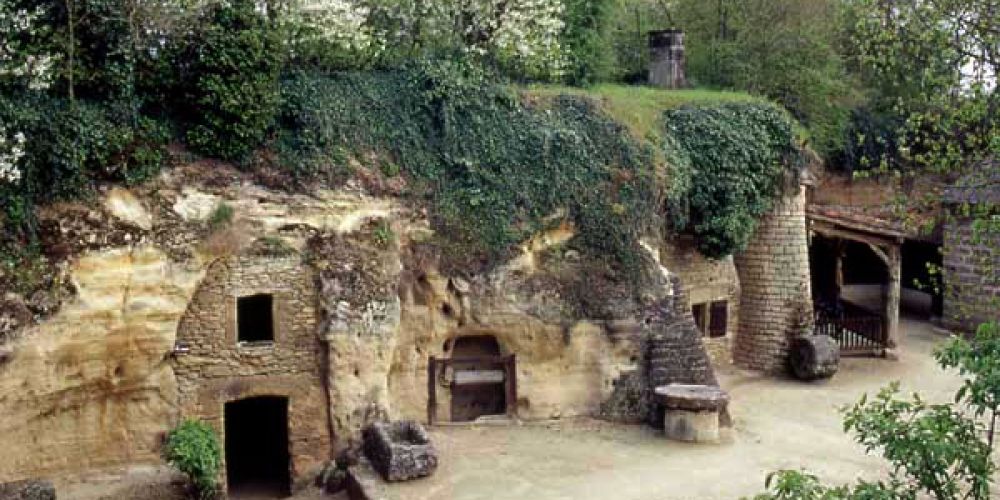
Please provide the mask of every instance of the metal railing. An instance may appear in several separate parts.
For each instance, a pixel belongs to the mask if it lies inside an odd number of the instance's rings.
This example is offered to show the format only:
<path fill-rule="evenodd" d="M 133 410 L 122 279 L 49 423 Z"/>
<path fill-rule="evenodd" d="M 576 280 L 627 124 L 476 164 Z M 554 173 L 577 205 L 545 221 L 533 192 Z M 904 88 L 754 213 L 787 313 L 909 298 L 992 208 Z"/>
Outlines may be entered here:
<path fill-rule="evenodd" d="M 815 318 L 815 334 L 829 336 L 836 340 L 841 350 L 841 355 L 884 355 L 886 347 L 887 335 L 884 318 L 852 304 L 845 302 L 840 302 L 836 308 L 817 308 Z"/>

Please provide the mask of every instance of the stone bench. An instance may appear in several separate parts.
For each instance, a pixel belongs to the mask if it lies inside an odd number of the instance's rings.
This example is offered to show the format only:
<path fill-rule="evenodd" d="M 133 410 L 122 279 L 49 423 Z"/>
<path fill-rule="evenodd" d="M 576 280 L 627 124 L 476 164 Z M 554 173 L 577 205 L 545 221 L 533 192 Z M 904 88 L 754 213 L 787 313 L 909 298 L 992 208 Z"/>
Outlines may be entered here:
<path fill-rule="evenodd" d="M 664 425 L 665 435 L 671 439 L 688 442 L 719 442 L 719 414 L 721 409 L 725 407 L 729 400 L 728 394 L 720 388 L 715 386 L 680 384 L 672 384 L 654 388 L 654 401 L 664 407 Z"/>

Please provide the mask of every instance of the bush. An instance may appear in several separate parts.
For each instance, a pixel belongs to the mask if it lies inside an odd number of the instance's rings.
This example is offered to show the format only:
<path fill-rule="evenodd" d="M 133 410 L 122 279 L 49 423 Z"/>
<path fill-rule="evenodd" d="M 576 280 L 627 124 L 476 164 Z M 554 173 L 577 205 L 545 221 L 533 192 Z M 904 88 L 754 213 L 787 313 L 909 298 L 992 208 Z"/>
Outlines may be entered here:
<path fill-rule="evenodd" d="M 569 219 L 580 232 L 575 244 L 597 250 L 617 264 L 635 264 L 638 235 L 656 224 L 659 197 L 654 179 L 653 152 L 586 98 L 561 96 L 527 105 L 508 87 L 494 83 L 496 76 L 471 63 L 454 60 L 423 60 L 400 70 L 370 73 L 300 74 L 287 81 L 278 145 L 281 162 L 302 178 L 345 168 L 344 151 L 363 162 L 397 165 L 416 195 L 426 196 L 431 208 L 431 219 L 437 233 L 446 240 L 446 261 L 468 272 L 496 263 L 530 235 Z"/>
<path fill-rule="evenodd" d="M 280 33 L 269 19 L 255 10 L 255 3 L 248 0 L 240 0 L 216 5 L 208 9 L 203 24 L 185 45 L 186 59 L 191 62 L 182 81 L 192 82 L 186 91 L 191 108 L 183 112 L 192 122 L 186 139 L 196 151 L 228 160 L 243 160 L 262 143 L 274 119 L 279 97 L 278 79 L 283 57 Z"/>
<path fill-rule="evenodd" d="M 664 152 L 668 160 L 677 170 L 674 176 L 679 182 L 690 183 L 687 192 L 673 191 L 668 199 L 674 211 L 672 219 L 676 230 L 689 230 L 697 237 L 699 250 L 708 257 L 723 257 L 745 248 L 757 225 L 758 220 L 770 209 L 783 184 L 784 175 L 798 164 L 798 153 L 790 120 L 784 112 L 772 105 L 741 103 L 713 106 L 685 107 L 665 113 L 666 128 L 672 139 L 665 141 Z"/>
<path fill-rule="evenodd" d="M 195 420 L 185 420 L 168 434 L 163 450 L 163 457 L 173 466 L 189 477 L 199 498 L 204 500 L 217 497 L 219 490 L 219 483 L 218 479 L 221 463 L 221 449 L 218 438 L 212 427 L 203 422 Z"/>
<path fill-rule="evenodd" d="M 96 181 L 117 181 L 132 184 L 143 181 L 157 172 L 165 160 L 164 147 L 168 134 L 163 124 L 150 119 L 141 119 L 133 125 L 124 107 L 86 101 L 71 102 L 30 92 L 0 98 L 0 121 L 9 129 L 23 133 L 26 137 L 25 154 L 20 163 L 22 176 L 16 185 L 0 185 L 0 200 L 5 218 L 13 224 L 30 223 L 33 204 L 78 197 L 86 194 Z"/>

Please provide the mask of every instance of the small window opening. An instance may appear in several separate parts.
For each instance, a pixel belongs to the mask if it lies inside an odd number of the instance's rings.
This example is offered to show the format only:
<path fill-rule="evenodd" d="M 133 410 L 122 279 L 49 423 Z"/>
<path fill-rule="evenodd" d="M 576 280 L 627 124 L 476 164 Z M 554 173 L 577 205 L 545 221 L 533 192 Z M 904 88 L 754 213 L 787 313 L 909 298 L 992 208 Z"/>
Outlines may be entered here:
<path fill-rule="evenodd" d="M 692 314 L 694 318 L 696 326 L 703 335 L 706 334 L 707 322 L 708 318 L 706 316 L 706 304 L 702 303 L 700 304 L 696 304 L 692 306 Z"/>
<path fill-rule="evenodd" d="M 269 294 L 258 294 L 237 298 L 237 318 L 238 342 L 243 343 L 274 342 L 273 300 L 273 296 Z"/>
<path fill-rule="evenodd" d="M 724 300 L 707 303 L 703 303 L 692 305 L 692 313 L 697 327 L 703 336 L 716 337 L 722 337 L 726 336 L 728 327 L 728 302 Z"/>
<path fill-rule="evenodd" d="M 727 332 L 728 306 L 727 301 L 717 301 L 711 303 L 710 318 L 708 331 L 709 337 L 724 337 Z"/>

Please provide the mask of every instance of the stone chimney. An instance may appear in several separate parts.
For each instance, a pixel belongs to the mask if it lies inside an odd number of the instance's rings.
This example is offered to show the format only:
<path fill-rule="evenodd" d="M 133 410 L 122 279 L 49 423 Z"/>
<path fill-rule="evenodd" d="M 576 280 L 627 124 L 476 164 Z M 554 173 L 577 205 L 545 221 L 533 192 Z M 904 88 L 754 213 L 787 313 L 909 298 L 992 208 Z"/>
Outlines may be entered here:
<path fill-rule="evenodd" d="M 648 36 L 648 44 L 650 52 L 650 58 L 648 80 L 650 85 L 663 88 L 676 89 L 686 87 L 684 35 L 683 31 L 672 29 L 668 30 L 649 31 Z"/>

